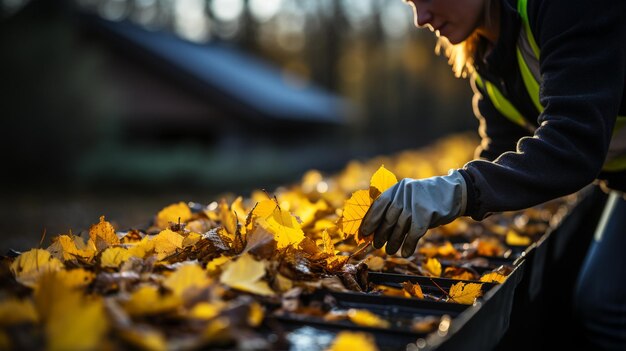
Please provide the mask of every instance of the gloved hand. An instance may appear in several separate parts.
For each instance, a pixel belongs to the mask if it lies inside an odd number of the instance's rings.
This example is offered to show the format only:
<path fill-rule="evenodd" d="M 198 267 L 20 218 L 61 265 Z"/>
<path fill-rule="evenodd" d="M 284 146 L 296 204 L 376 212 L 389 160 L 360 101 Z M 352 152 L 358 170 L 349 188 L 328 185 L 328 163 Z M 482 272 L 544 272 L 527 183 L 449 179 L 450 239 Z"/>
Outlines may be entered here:
<path fill-rule="evenodd" d="M 437 176 L 418 180 L 406 178 L 385 191 L 376 199 L 366 214 L 360 227 L 360 236 L 366 236 L 374 234 L 373 247 L 380 248 L 387 242 L 386 250 L 387 254 L 393 254 L 402 246 L 402 256 L 407 257 L 414 253 L 419 239 L 424 235 L 427 229 L 446 224 L 464 214 L 466 205 L 467 189 L 463 176 L 456 170 L 452 170 L 445 176 Z"/>

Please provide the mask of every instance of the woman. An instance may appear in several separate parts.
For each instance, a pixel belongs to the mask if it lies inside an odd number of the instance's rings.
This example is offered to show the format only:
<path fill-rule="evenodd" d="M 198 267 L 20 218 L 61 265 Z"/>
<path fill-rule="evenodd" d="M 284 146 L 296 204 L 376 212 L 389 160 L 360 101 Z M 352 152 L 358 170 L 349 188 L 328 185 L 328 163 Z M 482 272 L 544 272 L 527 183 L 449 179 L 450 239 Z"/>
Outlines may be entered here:
<path fill-rule="evenodd" d="M 626 349 L 626 237 L 626 131 L 626 107 L 626 21 L 621 20 L 626 14 L 626 2 L 610 0 L 587 1 L 583 0 L 415 0 L 406 2 L 413 7 L 416 26 L 429 28 L 439 36 L 438 49 L 445 52 L 456 75 L 470 78 L 474 92 L 474 111 L 480 122 L 481 144 L 477 150 L 477 158 L 460 169 L 451 170 L 448 175 L 422 179 L 405 179 L 383 193 L 372 205 L 361 226 L 361 235 L 374 235 L 374 246 L 379 248 L 386 244 L 386 251 L 391 255 L 400 249 L 403 256 L 410 256 L 415 250 L 418 241 L 429 228 L 444 224 L 464 215 L 480 220 L 496 212 L 524 209 L 577 191 L 595 181 L 611 192 L 605 213 L 580 275 L 575 300 L 590 340 L 602 348 Z"/>

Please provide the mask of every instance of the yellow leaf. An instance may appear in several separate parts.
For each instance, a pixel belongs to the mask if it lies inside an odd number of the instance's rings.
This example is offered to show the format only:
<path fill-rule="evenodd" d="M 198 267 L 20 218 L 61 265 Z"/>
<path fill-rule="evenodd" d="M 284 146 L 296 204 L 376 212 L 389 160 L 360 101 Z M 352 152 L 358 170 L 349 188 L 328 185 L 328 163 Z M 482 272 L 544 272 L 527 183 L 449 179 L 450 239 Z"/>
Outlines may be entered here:
<path fill-rule="evenodd" d="M 477 276 L 471 271 L 465 268 L 460 267 L 456 267 L 450 266 L 445 269 L 443 273 L 443 276 L 447 278 L 455 279 L 460 280 L 476 280 Z"/>
<path fill-rule="evenodd" d="M 370 181 L 370 187 L 376 190 L 370 190 L 370 197 L 375 200 L 379 195 L 389 188 L 397 183 L 398 181 L 395 175 L 384 167 L 384 165 L 380 165 L 382 166 L 375 172 Z"/>
<path fill-rule="evenodd" d="M 450 287 L 449 293 L 450 297 L 454 302 L 464 304 L 473 304 L 476 298 L 480 297 L 482 294 L 482 284 L 476 283 L 470 283 L 458 282 Z"/>
<path fill-rule="evenodd" d="M 183 202 L 179 202 L 168 206 L 159 211 L 156 217 L 156 226 L 161 229 L 165 229 L 169 228 L 170 222 L 175 224 L 180 223 L 187 222 L 192 216 L 191 210 L 187 204 Z"/>
<path fill-rule="evenodd" d="M 349 200 L 346 201 L 342 216 L 342 231 L 347 235 L 352 235 L 356 237 L 358 234 L 358 230 L 365 215 L 372 203 L 368 190 L 358 190 L 352 194 Z"/>
<path fill-rule="evenodd" d="M 213 273 L 214 272 L 221 266 L 226 263 L 231 261 L 233 259 L 230 257 L 222 255 L 208 262 L 206 268 L 209 273 Z"/>
<path fill-rule="evenodd" d="M 76 244 L 75 238 L 71 237 L 68 235 L 58 235 L 53 241 L 53 242 L 47 249 L 53 256 L 63 261 L 75 259 L 76 257 L 91 258 L 95 252 L 94 251 L 88 252 L 85 250 L 79 250 Z M 83 240 L 79 237 L 76 237 L 80 240 Z"/>
<path fill-rule="evenodd" d="M 278 205 L 274 200 L 270 199 L 266 200 L 264 200 L 257 203 L 252 212 L 252 215 L 255 217 L 266 218 L 270 216 L 278 206 Z"/>
<path fill-rule="evenodd" d="M 153 252 L 155 250 L 154 241 L 152 241 L 150 237 L 146 236 L 139 242 L 135 244 L 128 248 L 129 254 L 133 257 L 141 258 L 145 258 L 148 254 Z"/>
<path fill-rule="evenodd" d="M 155 351 L 167 351 L 167 343 L 165 338 L 161 332 L 157 330 L 149 329 L 145 328 L 143 329 L 124 329 L 120 331 L 120 335 L 124 340 L 132 345 L 137 346 L 140 350 Z"/>
<path fill-rule="evenodd" d="M 507 245 L 516 246 L 526 246 L 531 245 L 532 241 L 530 237 L 517 234 L 514 230 L 509 230 L 506 235 L 506 243 Z"/>
<path fill-rule="evenodd" d="M 337 256 L 334 256 L 327 259 L 326 260 L 326 268 L 328 271 L 335 272 L 339 271 L 347 262 L 350 258 L 350 256 L 346 256 L 341 255 Z"/>
<path fill-rule="evenodd" d="M 290 211 L 299 218 L 303 226 L 306 226 L 314 221 L 318 212 L 327 210 L 329 205 L 323 200 L 319 200 L 313 203 L 300 192 L 301 191 L 293 191 L 283 192 L 277 196 L 282 210 Z"/>
<path fill-rule="evenodd" d="M 385 265 L 385 260 L 381 257 L 380 256 L 368 255 L 362 262 L 366 264 L 368 268 L 369 271 L 380 271 L 384 269 Z"/>
<path fill-rule="evenodd" d="M 154 244 L 154 249 L 156 253 L 159 260 L 163 259 L 175 253 L 176 249 L 182 248 L 183 237 L 179 234 L 170 230 L 171 229 L 165 229 L 155 236 L 152 240 Z"/>
<path fill-rule="evenodd" d="M 264 312 L 263 308 L 260 304 L 256 302 L 252 302 L 249 306 L 250 307 L 248 317 L 248 324 L 252 327 L 257 327 L 262 323 L 264 316 Z"/>
<path fill-rule="evenodd" d="M 349 309 L 347 313 L 349 319 L 354 323 L 358 325 L 363 326 L 381 328 L 390 328 L 390 322 L 367 310 L 361 309 Z"/>
<path fill-rule="evenodd" d="M 57 272 L 51 272 L 42 276 L 39 286 L 35 290 L 34 296 L 36 306 L 44 324 L 48 350 L 91 350 L 96 349 L 100 346 L 109 327 L 108 318 L 105 312 L 103 303 L 101 298 L 85 297 L 76 289 L 68 285 Z"/>
<path fill-rule="evenodd" d="M 356 332 L 343 331 L 338 333 L 330 348 L 325 351 L 378 351 L 378 350 L 373 337 L 370 333 Z"/>
<path fill-rule="evenodd" d="M 285 292 L 292 289 L 293 287 L 293 281 L 279 273 L 278 272 L 275 277 L 274 283 L 276 288 L 281 292 Z"/>
<path fill-rule="evenodd" d="M 502 274 L 495 272 L 491 272 L 483 275 L 480 279 L 481 282 L 492 283 L 502 283 L 506 280 L 506 276 Z"/>
<path fill-rule="evenodd" d="M 186 290 L 192 288 L 200 289 L 209 285 L 210 281 L 205 271 L 196 263 L 188 263 L 180 266 L 177 270 L 167 277 L 163 283 L 163 286 L 171 290 L 176 295 L 182 297 Z"/>
<path fill-rule="evenodd" d="M 331 256 L 335 256 L 335 248 L 331 238 L 326 229 L 322 233 L 323 252 Z"/>
<path fill-rule="evenodd" d="M 0 326 L 4 327 L 14 325 L 26 323 L 34 323 L 38 322 L 38 316 L 33 303 L 31 300 L 20 300 L 16 298 L 10 298 L 0 302 Z"/>
<path fill-rule="evenodd" d="M 224 198 L 219 203 L 219 217 L 221 224 L 232 240 L 234 238 L 237 231 L 238 218 L 230 209 Z"/>
<path fill-rule="evenodd" d="M 194 306 L 191 310 L 188 315 L 190 318 L 204 320 L 209 320 L 214 318 L 219 315 L 222 310 L 223 305 L 215 303 L 204 302 L 200 302 Z"/>
<path fill-rule="evenodd" d="M 501 242 L 498 238 L 492 238 L 486 237 L 484 238 L 479 238 L 475 240 L 472 244 L 476 246 L 476 254 L 483 256 L 500 256 L 504 253 L 505 249 Z"/>
<path fill-rule="evenodd" d="M 409 281 L 401 283 L 405 292 L 405 296 L 408 297 L 416 297 L 420 299 L 424 299 L 423 290 L 422 292 L 421 286 L 417 283 L 413 283 Z"/>
<path fill-rule="evenodd" d="M 59 280 L 63 281 L 64 284 L 69 287 L 76 288 L 84 287 L 90 284 L 95 278 L 95 273 L 86 270 L 82 268 L 75 268 L 77 269 L 65 270 L 61 270 L 57 271 L 57 275 Z"/>
<path fill-rule="evenodd" d="M 232 288 L 264 296 L 274 295 L 274 293 L 269 287 L 266 282 L 260 279 L 265 275 L 265 265 L 263 262 L 257 261 L 248 253 L 241 255 L 236 261 L 228 263 L 220 277 L 220 282 Z"/>
<path fill-rule="evenodd" d="M 190 232 L 186 237 L 185 236 L 182 242 L 182 247 L 184 248 L 195 245 L 202 237 L 202 235 L 198 233 L 194 232 Z"/>
<path fill-rule="evenodd" d="M 120 266 L 124 262 L 128 260 L 133 255 L 127 249 L 120 247 L 110 247 L 106 249 L 106 250 L 102 252 L 100 260 L 101 262 L 101 267 L 106 267 L 115 268 Z"/>
<path fill-rule="evenodd" d="M 407 297 L 406 293 L 407 294 L 406 290 L 387 286 L 383 285 L 379 285 L 375 287 L 376 290 L 381 292 L 383 295 L 388 296 Z"/>
<path fill-rule="evenodd" d="M 33 249 L 23 253 L 11 264 L 10 269 L 18 282 L 29 287 L 35 287 L 39 278 L 45 273 L 59 270 L 65 267 L 63 263 L 59 260 L 51 255 L 48 251 L 41 249 Z"/>
<path fill-rule="evenodd" d="M 229 328 L 230 324 L 230 320 L 226 317 L 222 317 L 211 320 L 202 333 L 202 338 L 208 343 L 219 343 L 228 340 L 231 335 L 231 332 Z"/>
<path fill-rule="evenodd" d="M 428 258 L 424 265 L 424 268 L 434 276 L 436 277 L 440 277 L 442 272 L 442 266 L 439 260 L 435 258 Z"/>
<path fill-rule="evenodd" d="M 281 249 L 285 247 L 299 244 L 304 238 L 304 234 L 300 226 L 295 217 L 294 217 L 287 211 L 283 211 L 277 206 L 271 215 L 264 219 L 259 219 L 258 222 L 264 229 L 272 233 L 277 243 L 277 248 Z"/>
<path fill-rule="evenodd" d="M 237 216 L 239 222 L 241 223 L 245 223 L 247 211 L 246 210 L 243 203 L 243 198 L 242 196 L 238 196 L 233 202 L 230 207 L 232 211 L 234 211 Z"/>
<path fill-rule="evenodd" d="M 182 302 L 178 296 L 169 294 L 162 295 L 156 286 L 148 285 L 143 285 L 133 292 L 129 300 L 124 303 L 125 310 L 132 316 L 147 315 L 153 315 L 172 311 L 179 307 Z"/>
<path fill-rule="evenodd" d="M 279 249 L 285 247 L 299 244 L 304 238 L 304 234 L 298 221 L 287 210 L 282 210 L 274 200 L 266 200 L 258 202 L 252 212 L 252 216 L 256 218 L 258 224 L 266 230 L 273 234 Z"/>
<path fill-rule="evenodd" d="M 328 219 L 323 218 L 316 221 L 315 221 L 314 225 L 313 232 L 320 232 L 324 230 L 331 230 L 332 228 L 336 228 L 336 223 Z"/>
<path fill-rule="evenodd" d="M 114 227 L 107 221 L 106 221 L 104 216 L 101 216 L 99 223 L 90 226 L 89 233 L 90 239 L 99 249 L 102 242 L 104 246 L 116 245 L 120 243 L 120 241 L 116 234 Z"/>

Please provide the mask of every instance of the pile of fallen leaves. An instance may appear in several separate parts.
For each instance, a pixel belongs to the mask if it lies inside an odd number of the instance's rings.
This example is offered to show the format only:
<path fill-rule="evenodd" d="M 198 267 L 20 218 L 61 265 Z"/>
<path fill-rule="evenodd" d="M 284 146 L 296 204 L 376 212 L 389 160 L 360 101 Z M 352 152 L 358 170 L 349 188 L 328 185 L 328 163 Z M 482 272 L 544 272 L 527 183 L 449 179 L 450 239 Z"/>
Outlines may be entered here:
<path fill-rule="evenodd" d="M 483 224 L 461 219 L 428 234 L 415 255 L 407 259 L 385 255 L 384 249 L 376 250 L 357 234 L 360 222 L 372 202 L 385 190 L 397 182 L 397 177 L 386 166 L 402 177 L 424 177 L 442 173 L 468 160 L 469 141 L 463 137 L 453 137 L 425 150 L 372 160 L 367 163 L 352 162 L 338 175 L 329 178 L 316 171 L 307 172 L 300 184 L 277 189 L 273 194 L 257 190 L 248 197 L 223 198 L 205 205 L 181 202 L 164 207 L 145 228 L 120 231 L 103 217 L 89 228 L 88 235 L 61 234 L 54 237 L 51 245 L 2 257 L 0 268 L 0 349 L 51 349 L 56 350 L 109 349 L 186 350 L 209 348 L 255 350 L 289 348 L 285 333 L 270 322 L 273 316 L 296 314 L 322 318 L 327 321 L 346 320 L 361 326 L 389 328 L 389 321 L 368 311 L 356 309 L 342 310 L 312 308 L 301 303 L 301 296 L 319 291 L 354 292 L 471 304 L 482 295 L 482 283 L 503 283 L 511 268 L 501 267 L 479 272 L 459 262 L 506 254 L 509 237 L 524 240 L 523 245 L 531 244 L 534 233 L 525 236 L 522 229 L 531 222 L 538 223 L 537 233 L 545 229 L 552 207 L 500 218 L 498 222 Z M 377 285 L 368 281 L 368 271 L 401 273 L 464 280 L 437 294 L 424 293 L 419 284 L 408 281 L 397 287 Z M 362 349 L 376 349 L 370 335 L 344 332 L 339 334 L 330 347 L 336 350 L 363 345 Z M 450 240 L 466 234 L 466 243 L 453 245 Z M 449 159 L 450 155 L 461 155 L 455 160 Z M 415 330 L 425 327 L 422 320 Z"/>

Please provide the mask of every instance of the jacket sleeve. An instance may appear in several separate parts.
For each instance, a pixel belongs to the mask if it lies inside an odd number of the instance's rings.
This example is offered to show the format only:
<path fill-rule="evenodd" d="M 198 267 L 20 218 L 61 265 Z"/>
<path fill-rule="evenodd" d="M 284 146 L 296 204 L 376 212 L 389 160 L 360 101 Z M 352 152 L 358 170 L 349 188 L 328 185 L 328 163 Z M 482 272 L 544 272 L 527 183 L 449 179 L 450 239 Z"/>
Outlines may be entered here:
<path fill-rule="evenodd" d="M 544 81 L 540 89 L 540 100 L 545 109 L 539 116 L 537 121 L 539 126 L 532 137 L 522 137 L 517 143 L 515 151 L 504 152 L 492 162 L 484 160 L 474 160 L 465 165 L 462 172 L 470 187 L 466 214 L 479 220 L 494 212 L 523 209 L 577 191 L 594 180 L 599 173 L 605 158 L 621 100 L 626 62 L 624 24 L 620 20 L 626 14 L 624 1 L 600 0 L 592 2 L 584 0 L 561 0 L 537 1 L 529 0 L 529 14 L 532 30 L 541 49 L 540 70 Z"/>
<path fill-rule="evenodd" d="M 528 131 L 509 120 L 500 113 L 494 106 L 485 91 L 478 86 L 475 79 L 471 79 L 471 86 L 474 93 L 472 103 L 474 114 L 479 122 L 479 126 L 478 131 L 481 141 L 475 151 L 474 158 L 479 159 L 493 161 L 501 154 L 507 151 L 514 151 L 518 140 L 522 137 L 528 135 Z"/>

